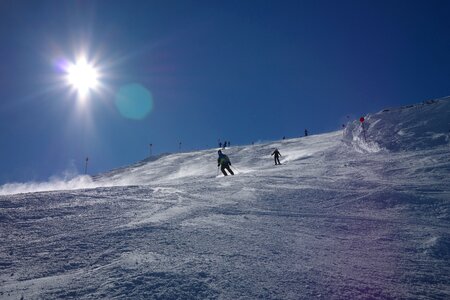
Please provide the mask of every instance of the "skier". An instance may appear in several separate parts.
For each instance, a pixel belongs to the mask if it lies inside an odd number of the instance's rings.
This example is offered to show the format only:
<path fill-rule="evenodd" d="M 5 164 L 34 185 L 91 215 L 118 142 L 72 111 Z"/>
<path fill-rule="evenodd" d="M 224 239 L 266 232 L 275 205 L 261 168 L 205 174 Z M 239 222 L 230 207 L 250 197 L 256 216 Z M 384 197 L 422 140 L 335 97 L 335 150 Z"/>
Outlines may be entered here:
<path fill-rule="evenodd" d="M 272 156 L 274 156 L 275 165 L 281 165 L 279 158 L 280 155 L 281 157 L 280 151 L 279 153 L 278 149 L 275 149 L 271 155 Z"/>
<path fill-rule="evenodd" d="M 234 175 L 234 172 L 231 170 L 230 165 L 231 167 L 231 162 L 227 155 L 223 154 L 221 150 L 218 150 L 218 156 L 219 154 L 218 161 L 218 168 L 220 165 L 222 173 L 226 176 L 228 175 L 226 171 L 224 170 L 228 170 L 228 172 L 232 175 Z"/>
<path fill-rule="evenodd" d="M 308 132 L 306 128 L 304 132 L 305 133 L 305 137 L 308 136 Z"/>

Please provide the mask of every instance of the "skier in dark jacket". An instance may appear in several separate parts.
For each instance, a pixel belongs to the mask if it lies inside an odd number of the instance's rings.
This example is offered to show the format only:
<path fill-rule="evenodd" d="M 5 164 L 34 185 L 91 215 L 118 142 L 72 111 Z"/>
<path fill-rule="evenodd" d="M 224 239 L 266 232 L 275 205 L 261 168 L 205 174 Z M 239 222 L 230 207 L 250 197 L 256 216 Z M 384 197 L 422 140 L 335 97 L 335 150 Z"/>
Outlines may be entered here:
<path fill-rule="evenodd" d="M 231 163 L 227 155 L 223 154 L 221 150 L 218 150 L 218 156 L 219 154 L 218 161 L 218 168 L 220 165 L 222 173 L 226 176 L 228 175 L 226 171 L 224 170 L 228 170 L 228 172 L 232 175 L 234 175 L 234 172 L 230 169 Z"/>
<path fill-rule="evenodd" d="M 271 155 L 272 156 L 274 156 L 275 165 L 281 165 L 279 158 L 280 155 L 281 157 L 280 151 L 279 153 L 278 149 L 275 149 Z"/>

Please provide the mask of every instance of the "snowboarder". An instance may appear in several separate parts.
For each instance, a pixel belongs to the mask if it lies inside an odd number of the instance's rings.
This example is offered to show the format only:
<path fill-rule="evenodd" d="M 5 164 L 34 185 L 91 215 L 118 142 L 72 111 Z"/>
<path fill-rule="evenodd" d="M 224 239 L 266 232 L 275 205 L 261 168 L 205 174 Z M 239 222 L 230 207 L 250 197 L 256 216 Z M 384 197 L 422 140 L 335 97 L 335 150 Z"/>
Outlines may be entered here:
<path fill-rule="evenodd" d="M 228 175 L 226 171 L 224 170 L 228 170 L 228 172 L 232 175 L 234 175 L 234 172 L 231 170 L 230 165 L 231 167 L 231 162 L 227 155 L 223 154 L 221 150 L 218 150 L 218 156 L 219 154 L 218 161 L 218 168 L 220 165 L 222 173 L 226 176 Z"/>
<path fill-rule="evenodd" d="M 271 155 L 272 156 L 274 156 L 275 165 L 281 165 L 279 158 L 280 155 L 281 157 L 280 151 L 279 153 L 278 149 L 275 149 Z"/>

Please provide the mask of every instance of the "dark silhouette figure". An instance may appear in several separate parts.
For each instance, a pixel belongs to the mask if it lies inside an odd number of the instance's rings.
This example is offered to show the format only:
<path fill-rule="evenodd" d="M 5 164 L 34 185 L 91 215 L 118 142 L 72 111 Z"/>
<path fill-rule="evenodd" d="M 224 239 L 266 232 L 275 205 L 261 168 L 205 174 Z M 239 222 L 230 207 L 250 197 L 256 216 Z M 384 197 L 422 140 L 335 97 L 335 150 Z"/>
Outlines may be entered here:
<path fill-rule="evenodd" d="M 306 128 L 304 132 L 305 133 L 305 137 L 308 136 L 308 132 Z"/>
<path fill-rule="evenodd" d="M 222 143 L 220 141 L 219 143 L 219 148 L 223 147 L 222 146 Z"/>
<path fill-rule="evenodd" d="M 279 149 L 275 149 L 271 155 L 272 156 L 274 156 L 275 165 L 281 165 L 279 158 L 281 155 L 279 151 L 277 150 Z"/>
<path fill-rule="evenodd" d="M 219 154 L 218 161 L 218 168 L 220 165 L 222 173 L 226 176 L 228 175 L 226 171 L 224 170 L 226 170 L 232 175 L 234 175 L 234 172 L 231 170 L 230 165 L 231 167 L 231 162 L 227 155 L 223 154 L 221 150 L 218 150 L 218 156 Z"/>

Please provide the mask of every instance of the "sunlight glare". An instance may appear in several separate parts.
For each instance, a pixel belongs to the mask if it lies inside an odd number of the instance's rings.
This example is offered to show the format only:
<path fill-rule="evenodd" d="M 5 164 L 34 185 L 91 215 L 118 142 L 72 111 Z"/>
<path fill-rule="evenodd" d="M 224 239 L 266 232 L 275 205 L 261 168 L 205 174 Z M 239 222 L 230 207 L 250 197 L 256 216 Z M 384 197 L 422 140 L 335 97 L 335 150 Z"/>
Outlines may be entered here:
<path fill-rule="evenodd" d="M 89 90 L 94 89 L 98 86 L 99 82 L 98 81 L 98 73 L 94 66 L 88 63 L 86 59 L 81 58 L 74 64 L 69 65 L 67 72 L 67 79 L 70 85 L 71 85 L 77 90 L 80 95 L 85 95 Z"/>

